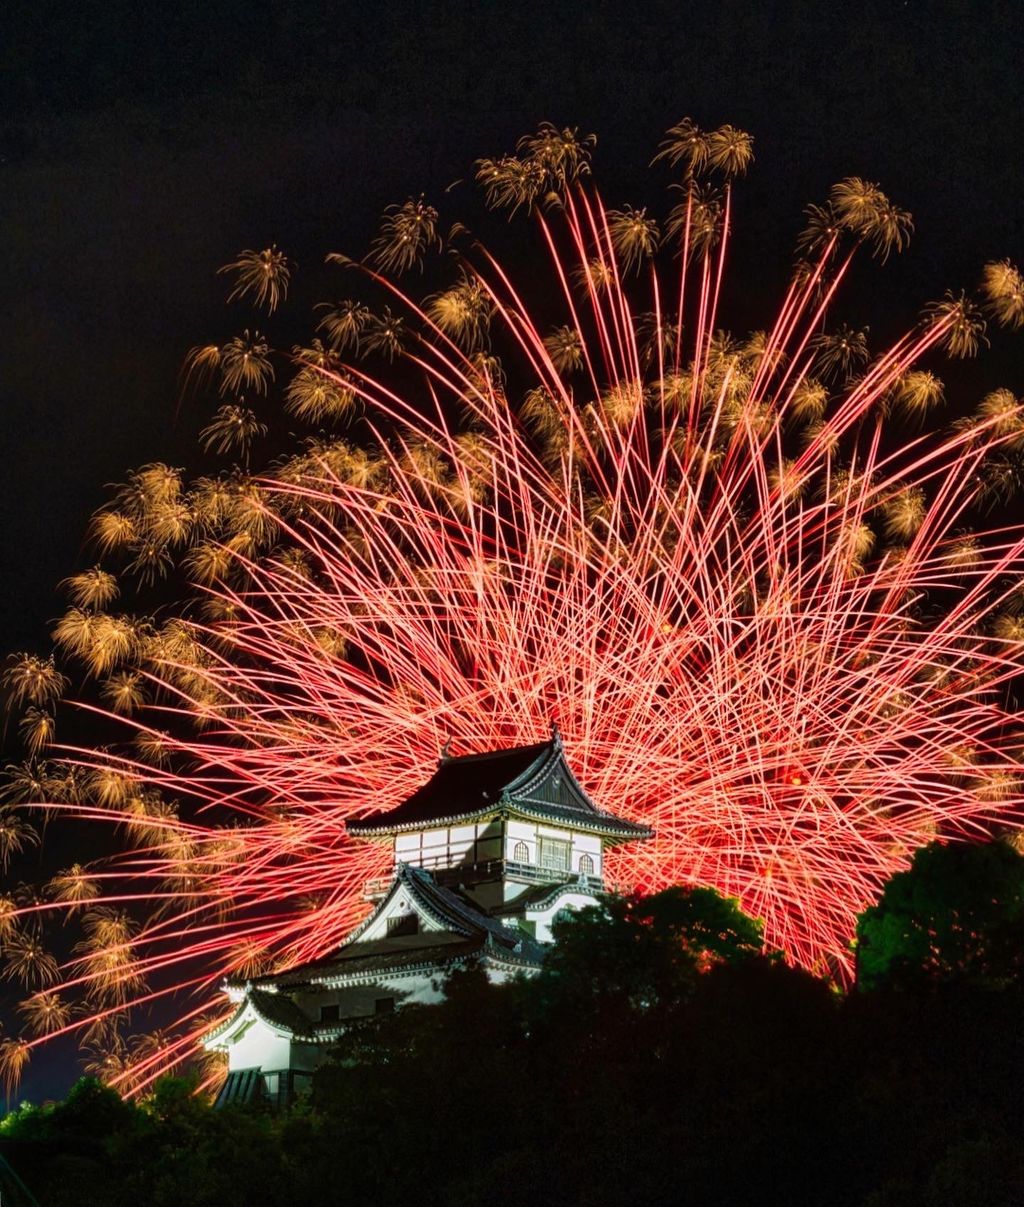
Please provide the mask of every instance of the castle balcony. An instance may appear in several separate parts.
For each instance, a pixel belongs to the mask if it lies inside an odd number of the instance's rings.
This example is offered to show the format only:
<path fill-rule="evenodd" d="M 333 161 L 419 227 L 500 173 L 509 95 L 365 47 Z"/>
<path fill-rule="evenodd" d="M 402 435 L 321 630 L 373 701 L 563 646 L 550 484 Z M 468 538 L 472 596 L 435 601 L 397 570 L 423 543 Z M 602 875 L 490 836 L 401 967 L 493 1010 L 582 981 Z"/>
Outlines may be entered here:
<path fill-rule="evenodd" d="M 563 884 L 580 883 L 590 892 L 601 893 L 606 890 L 601 877 L 571 871 L 567 869 L 544 867 L 538 865 L 507 860 L 490 860 L 485 862 L 451 865 L 443 864 L 439 861 L 427 861 L 418 865 L 431 872 L 436 882 L 445 887 L 466 887 L 503 880 L 529 885 L 542 885 L 549 884 L 553 887 Z M 363 900 L 376 901 L 384 897 L 393 882 L 393 875 L 368 880 L 364 887 Z"/>

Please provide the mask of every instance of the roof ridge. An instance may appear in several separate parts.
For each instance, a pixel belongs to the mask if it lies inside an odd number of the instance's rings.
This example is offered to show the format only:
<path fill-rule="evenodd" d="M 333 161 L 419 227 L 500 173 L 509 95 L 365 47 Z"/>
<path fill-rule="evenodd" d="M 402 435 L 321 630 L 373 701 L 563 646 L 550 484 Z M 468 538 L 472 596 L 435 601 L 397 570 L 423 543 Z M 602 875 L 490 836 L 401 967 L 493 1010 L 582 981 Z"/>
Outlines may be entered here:
<path fill-rule="evenodd" d="M 521 937 L 496 919 L 491 917 L 450 889 L 437 884 L 427 869 L 410 867 L 410 871 L 415 874 L 427 890 L 440 900 L 443 905 L 452 910 L 468 924 L 489 935 L 504 941 L 506 945 L 514 947 L 519 942 Z"/>
<path fill-rule="evenodd" d="M 445 765 L 449 765 L 491 759 L 526 751 L 532 749 L 540 750 L 545 747 L 551 747 L 556 744 L 552 738 L 534 743 L 526 743 L 510 747 L 504 747 L 486 751 L 471 752 L 466 754 L 447 757 Z"/>
<path fill-rule="evenodd" d="M 540 756 L 504 787 L 509 796 L 514 796 L 517 792 L 529 790 L 531 786 L 543 780 L 553 763 L 558 761 L 565 762 L 562 748 L 560 743 L 552 740 L 545 744 L 546 750 L 544 756 Z"/>
<path fill-rule="evenodd" d="M 653 831 L 599 807 L 589 796 L 570 766 L 559 735 L 546 741 L 445 759 L 416 791 L 391 808 L 346 821 L 347 831 L 354 836 L 371 838 L 478 821 L 496 816 L 513 805 L 542 820 L 596 830 L 617 842 L 649 837 Z M 545 786 L 557 775 L 560 784 L 548 790 Z"/>
<path fill-rule="evenodd" d="M 313 1023 L 296 1004 L 291 996 L 252 985 L 248 985 L 243 1002 L 248 1002 L 259 1017 L 273 1027 L 283 1027 L 295 1034 L 306 1034 L 312 1029 Z"/>

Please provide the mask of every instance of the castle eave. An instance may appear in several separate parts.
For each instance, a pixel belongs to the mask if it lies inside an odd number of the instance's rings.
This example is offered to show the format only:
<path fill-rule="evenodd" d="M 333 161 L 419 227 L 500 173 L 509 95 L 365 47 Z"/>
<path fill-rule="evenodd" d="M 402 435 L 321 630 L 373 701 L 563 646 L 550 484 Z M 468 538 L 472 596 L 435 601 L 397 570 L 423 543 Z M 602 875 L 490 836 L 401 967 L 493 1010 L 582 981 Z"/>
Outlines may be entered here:
<path fill-rule="evenodd" d="M 648 838 L 652 830 L 599 809 L 585 792 L 566 761 L 557 731 L 548 742 L 452 758 L 444 757 L 432 776 L 411 796 L 386 813 L 349 821 L 346 828 L 354 837 L 381 838 L 432 828 L 473 823 L 511 815 L 596 834 L 614 841 Z"/>
<path fill-rule="evenodd" d="M 609 814 L 596 813 L 588 815 L 572 809 L 516 800 L 502 802 L 496 806 L 471 812 L 455 813 L 435 817 L 428 823 L 422 820 L 402 822 L 390 820 L 391 814 L 387 813 L 355 823 L 345 823 L 350 834 L 364 838 L 386 838 L 399 834 L 424 830 L 429 824 L 430 828 L 472 824 L 506 816 L 520 817 L 527 820 L 549 823 L 564 828 L 591 833 L 622 842 L 653 837 L 655 830 Z"/>

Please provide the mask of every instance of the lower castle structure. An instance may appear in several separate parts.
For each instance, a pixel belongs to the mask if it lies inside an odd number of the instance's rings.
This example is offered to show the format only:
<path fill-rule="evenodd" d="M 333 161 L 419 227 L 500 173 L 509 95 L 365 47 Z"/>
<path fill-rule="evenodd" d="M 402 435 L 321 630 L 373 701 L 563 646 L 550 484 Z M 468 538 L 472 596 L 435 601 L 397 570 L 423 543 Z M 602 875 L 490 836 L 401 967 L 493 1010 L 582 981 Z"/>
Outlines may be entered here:
<path fill-rule="evenodd" d="M 475 961 L 494 983 L 538 971 L 552 942 L 552 923 L 564 911 L 596 904 L 604 891 L 603 860 L 609 846 L 650 837 L 653 831 L 597 808 L 570 771 L 557 729 L 548 742 L 455 758 L 443 756 L 431 779 L 396 809 L 346 824 L 350 835 L 390 844 L 395 855 L 392 876 L 367 883 L 366 896 L 376 904 L 370 914 L 331 955 L 280 973 L 225 983 L 225 991 L 235 1006 L 232 1016 L 204 1038 L 206 1048 L 227 1053 L 229 1072 L 217 1104 L 264 1099 L 283 1107 L 308 1088 L 312 1073 L 347 1026 L 356 1020 L 411 1004 L 441 1001 L 449 972 Z"/>

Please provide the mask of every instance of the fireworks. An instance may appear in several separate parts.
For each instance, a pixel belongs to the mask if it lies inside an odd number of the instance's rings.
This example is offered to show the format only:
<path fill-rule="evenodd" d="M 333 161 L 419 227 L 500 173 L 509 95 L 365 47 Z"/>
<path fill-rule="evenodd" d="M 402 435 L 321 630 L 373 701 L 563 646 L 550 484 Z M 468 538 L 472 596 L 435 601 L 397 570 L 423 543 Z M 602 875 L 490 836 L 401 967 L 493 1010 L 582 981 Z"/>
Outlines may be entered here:
<path fill-rule="evenodd" d="M 1006 700 L 1022 665 L 1024 529 L 985 520 L 987 499 L 1017 480 L 1024 419 L 1011 391 L 988 395 L 972 419 L 923 433 L 945 390 L 934 370 L 939 354 L 973 355 L 985 338 L 978 305 L 950 294 L 889 350 L 872 356 L 864 332 L 830 319 L 839 287 L 858 249 L 882 258 L 905 247 L 912 223 L 874 184 L 850 178 L 810 213 L 799 265 L 771 328 L 741 341 L 720 331 L 718 308 L 732 210 L 731 181 L 751 163 L 750 137 L 728 126 L 708 135 L 686 121 L 673 128 L 659 156 L 676 174 L 679 197 L 662 224 L 644 208 L 606 209 L 586 182 L 592 140 L 545 125 L 512 155 L 477 164 L 490 203 L 534 215 L 545 249 L 545 267 L 498 263 L 483 252 L 419 304 L 378 273 L 421 268 L 440 242 L 437 212 L 421 200 L 389 209 L 367 268 L 333 256 L 383 300 L 331 303 L 309 348 L 296 347 L 282 405 L 294 419 L 329 427 L 259 475 L 236 469 L 190 482 L 166 465 L 139 469 L 94 521 L 95 547 L 123 567 L 120 584 L 106 564 L 68 579 L 71 607 L 54 630 L 58 647 L 101 681 L 96 703 L 121 737 L 109 750 L 62 750 L 63 761 L 18 769 L 7 795 L 118 831 L 124 848 L 107 860 L 56 874 L 44 899 L 5 903 L 7 970 L 33 990 L 22 1011 L 30 1030 L 0 1052 L 12 1078 L 37 1044 L 72 1029 L 98 1048 L 90 1066 L 135 1089 L 194 1054 L 224 974 L 285 967 L 331 950 L 364 912 L 362 882 L 384 869 L 381 851 L 346 837 L 345 819 L 395 805 L 423 781 L 446 742 L 458 753 L 540 740 L 557 720 L 572 766 L 596 802 L 656 829 L 654 840 L 608 857 L 614 883 L 653 890 L 682 881 L 714 885 L 764 921 L 767 943 L 805 966 L 847 979 L 855 918 L 919 844 L 1012 828 L 1020 819 L 1017 731 Z M 266 336 L 246 334 L 190 353 L 186 380 L 214 394 L 205 447 L 249 457 L 266 436 L 275 358 Z M 7 671 L 32 748 L 52 740 L 52 703 L 64 681 L 53 662 L 23 655 Z M 174 572 L 198 585 L 176 616 L 155 619 L 105 613 L 133 576 L 143 585 Z M 239 257 L 236 290 L 273 310 L 288 289 L 288 262 L 273 249 Z M 985 307 L 1003 322 L 1020 325 L 1020 274 L 1005 261 L 985 270 Z M 46 922 L 76 915 L 84 936 L 58 970 L 39 937 Z M 157 1041 L 127 1045 L 121 1032 L 166 998 L 179 1014 Z M 3 813 L 8 854 L 31 842 L 12 813 Z M 539 291 L 556 315 L 540 326 L 523 294 Z"/>

